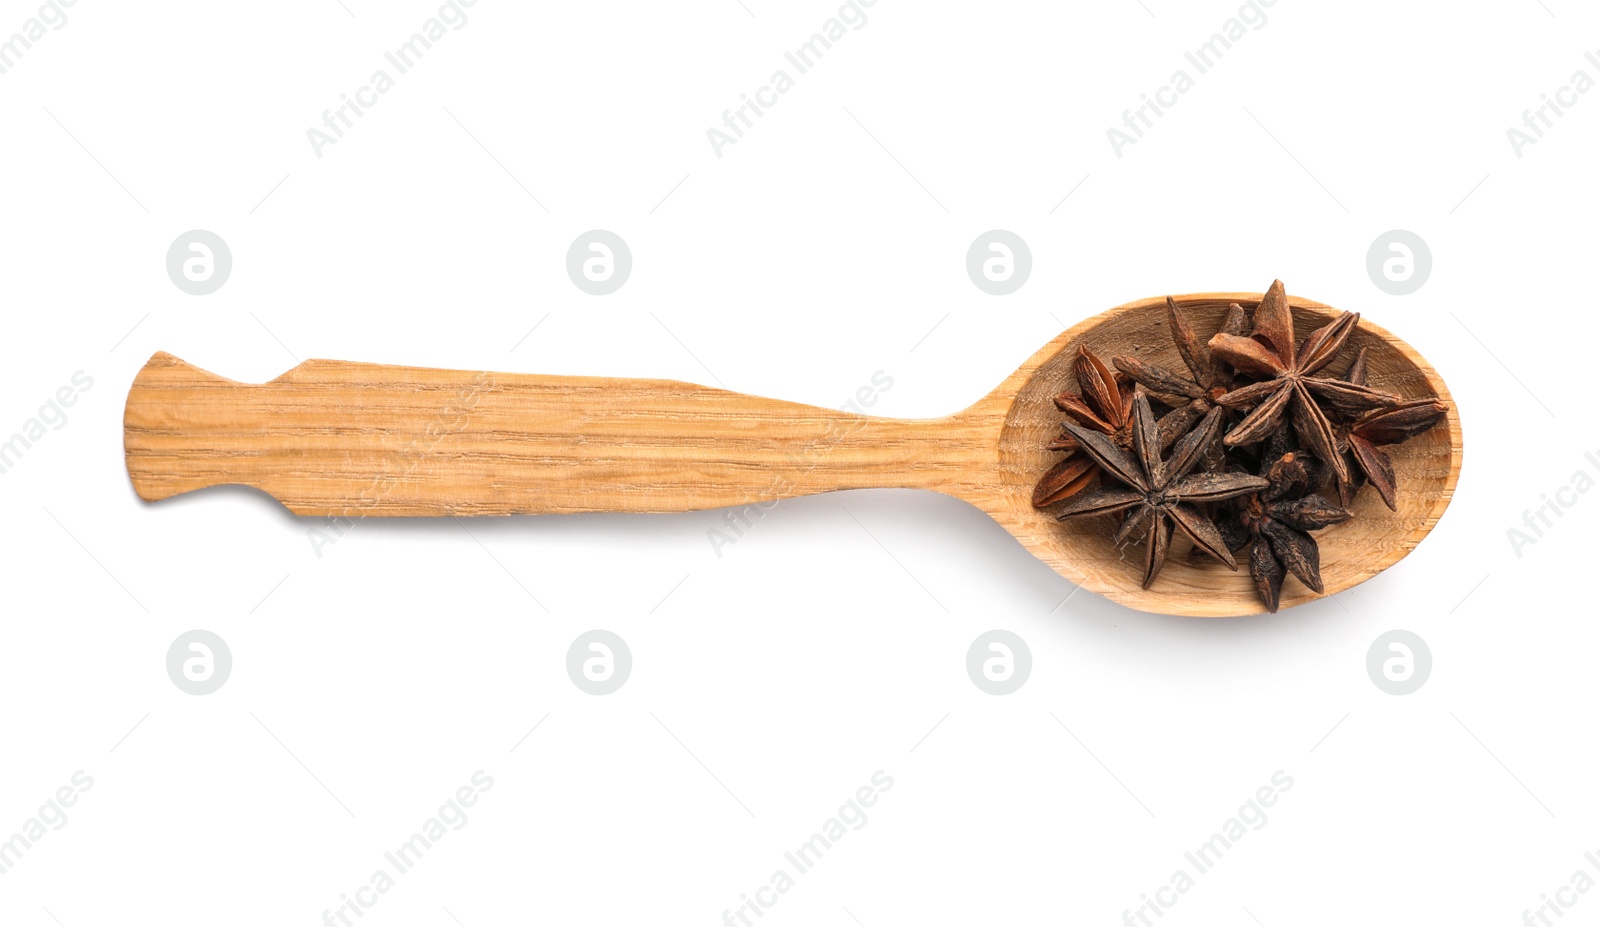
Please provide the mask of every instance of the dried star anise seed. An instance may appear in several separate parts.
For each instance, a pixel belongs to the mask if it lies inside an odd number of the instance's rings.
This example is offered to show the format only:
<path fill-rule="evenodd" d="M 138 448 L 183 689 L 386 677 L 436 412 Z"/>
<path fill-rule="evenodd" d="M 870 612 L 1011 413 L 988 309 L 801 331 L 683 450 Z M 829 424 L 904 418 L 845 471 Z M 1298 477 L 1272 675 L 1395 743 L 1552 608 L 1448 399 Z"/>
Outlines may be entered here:
<path fill-rule="evenodd" d="M 1397 512 L 1397 488 L 1392 459 L 1382 448 L 1403 443 L 1438 426 L 1448 416 L 1448 405 L 1435 399 L 1401 401 L 1388 408 L 1374 410 L 1352 420 L 1346 420 L 1336 429 L 1349 478 L 1343 482 L 1335 482 L 1342 504 L 1349 505 L 1357 491 L 1368 482 L 1372 483 L 1387 506 Z M 1345 376 L 1345 381 L 1361 386 L 1369 386 L 1368 354 L 1364 347 L 1358 354 Z"/>
<path fill-rule="evenodd" d="M 1169 296 L 1167 300 L 1168 319 L 1173 341 L 1189 373 L 1188 378 L 1157 365 L 1149 364 L 1132 355 L 1119 355 L 1113 358 L 1113 365 L 1152 393 L 1173 398 L 1174 411 L 1170 415 L 1173 429 L 1187 429 L 1217 405 L 1217 400 L 1233 391 L 1236 385 L 1236 377 L 1226 361 L 1214 355 L 1199 338 L 1174 300 Z M 1241 336 L 1246 332 L 1246 314 L 1244 308 L 1236 303 L 1230 305 L 1219 333 Z M 1225 447 L 1213 445 L 1204 461 L 1206 470 L 1221 470 L 1225 463 Z"/>
<path fill-rule="evenodd" d="M 1201 415 L 1222 396 L 1232 391 L 1234 386 L 1234 375 L 1222 358 L 1215 358 L 1196 334 L 1172 297 L 1167 297 L 1168 318 L 1173 340 L 1190 375 L 1186 377 L 1155 364 L 1149 364 L 1132 355 L 1119 355 L 1113 358 L 1113 364 L 1122 372 L 1155 394 L 1205 402 Z M 1237 304 L 1231 304 L 1220 333 L 1238 336 L 1245 334 L 1246 311 Z"/>
<path fill-rule="evenodd" d="M 1290 573 L 1319 595 L 1325 590 L 1320 573 L 1320 551 L 1310 532 L 1350 520 L 1354 513 L 1331 503 L 1308 489 L 1316 480 L 1303 451 L 1291 450 L 1286 429 L 1280 429 L 1268 442 L 1260 468 L 1268 487 L 1230 503 L 1231 513 L 1218 528 L 1234 550 L 1253 543 L 1248 566 L 1259 596 L 1272 613 L 1279 610 L 1283 582 Z"/>
<path fill-rule="evenodd" d="M 1390 510 L 1397 511 L 1397 485 L 1392 459 L 1384 447 L 1401 444 L 1430 430 L 1445 420 L 1449 407 L 1434 398 L 1404 402 L 1389 408 L 1375 410 L 1363 416 L 1350 425 L 1346 439 L 1349 450 L 1360 471 L 1372 484 Z"/>
<path fill-rule="evenodd" d="M 1115 375 L 1106 364 L 1084 346 L 1080 346 L 1074 362 L 1074 374 L 1079 386 L 1079 394 L 1061 393 L 1054 398 L 1055 405 L 1077 424 L 1108 436 L 1121 448 L 1131 448 L 1131 416 L 1134 394 L 1132 382 Z M 1065 432 L 1050 447 L 1057 450 L 1076 450 L 1077 442 L 1070 433 Z"/>
<path fill-rule="evenodd" d="M 1113 373 L 1105 362 L 1081 345 L 1074 363 L 1074 374 L 1080 386 L 1080 394 L 1063 393 L 1054 397 L 1055 404 L 1077 424 L 1105 435 L 1121 449 L 1133 446 L 1131 412 L 1137 390 L 1132 380 Z M 1101 469 L 1092 457 L 1081 453 L 1079 441 L 1067 430 L 1047 447 L 1069 454 L 1055 465 L 1037 482 L 1032 499 L 1034 507 L 1045 508 L 1075 496 L 1093 483 Z M 1201 414 L 1189 415 L 1179 408 L 1163 416 L 1156 426 L 1160 448 L 1167 448 L 1191 427 Z"/>
<path fill-rule="evenodd" d="M 1395 404 L 1398 397 L 1339 379 L 1315 376 L 1337 357 L 1360 319 L 1357 314 L 1346 312 L 1309 335 L 1296 349 L 1293 318 L 1282 282 L 1275 280 L 1255 312 L 1253 330 L 1250 338 L 1220 332 L 1208 343 L 1211 350 L 1245 373 L 1267 378 L 1219 397 L 1217 403 L 1233 409 L 1254 409 L 1224 438 L 1226 446 L 1233 447 L 1260 442 L 1288 418 L 1310 451 L 1330 466 L 1341 481 L 1348 481 L 1348 469 L 1338 449 L 1335 431 L 1320 401 L 1343 413 L 1358 413 Z"/>
<path fill-rule="evenodd" d="M 1056 406 L 1081 425 L 1111 437 L 1119 446 L 1126 447 L 1131 445 L 1130 417 L 1134 395 L 1132 382 L 1116 375 L 1097 357 L 1080 344 L 1073 368 L 1080 392 L 1076 395 L 1064 392 L 1053 398 Z M 1064 431 L 1047 448 L 1066 452 L 1067 456 L 1055 464 L 1036 484 L 1032 499 L 1034 507 L 1044 508 L 1075 496 L 1094 482 L 1100 470 L 1093 458 L 1081 453 L 1078 441 L 1068 432 Z"/>
<path fill-rule="evenodd" d="M 1344 378 L 1348 382 L 1363 387 L 1370 387 L 1370 377 L 1368 359 L 1368 348 L 1361 347 Z"/>
<path fill-rule="evenodd" d="M 1119 513 L 1125 517 L 1113 541 L 1120 546 L 1142 531 L 1146 546 L 1143 586 L 1148 590 L 1166 561 L 1175 525 L 1196 545 L 1236 571 L 1237 564 L 1217 528 L 1196 504 L 1225 500 L 1267 487 L 1268 480 L 1243 474 L 1191 473 L 1220 433 L 1222 409 L 1213 409 L 1200 424 L 1176 441 L 1170 458 L 1162 459 L 1157 428 L 1148 399 L 1141 393 L 1135 397 L 1133 409 L 1133 453 L 1122 450 L 1104 436 L 1071 423 L 1065 425 L 1087 455 L 1124 488 L 1103 488 L 1074 497 L 1059 513 L 1059 519 Z"/>
<path fill-rule="evenodd" d="M 1099 471 L 1098 466 L 1092 458 L 1084 454 L 1074 453 L 1055 464 L 1037 483 L 1032 498 L 1032 503 L 1035 507 L 1044 508 L 1075 496 L 1093 482 Z"/>

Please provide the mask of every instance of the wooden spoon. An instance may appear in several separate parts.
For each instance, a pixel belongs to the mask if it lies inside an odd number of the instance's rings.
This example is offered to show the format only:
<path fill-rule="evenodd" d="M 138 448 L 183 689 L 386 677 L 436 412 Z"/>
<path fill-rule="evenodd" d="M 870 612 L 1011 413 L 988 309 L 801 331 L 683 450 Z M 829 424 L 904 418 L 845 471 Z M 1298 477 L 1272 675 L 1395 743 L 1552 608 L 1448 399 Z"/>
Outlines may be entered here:
<path fill-rule="evenodd" d="M 1070 580 L 1133 609 L 1176 615 L 1229 616 L 1263 611 L 1246 572 L 1175 553 L 1151 590 L 1141 590 L 1142 557 L 1114 549 L 1107 526 L 1094 519 L 1062 522 L 1030 505 L 1034 484 L 1059 456 L 1046 450 L 1062 419 L 1051 398 L 1072 383 L 1071 361 L 1080 343 L 1106 357 L 1127 352 L 1178 370 L 1182 366 L 1169 337 L 1164 297 L 1129 303 L 1085 321 L 1043 347 L 990 394 L 963 412 L 940 419 L 904 420 L 864 416 L 672 381 L 467 372 L 311 359 L 264 385 L 243 384 L 216 376 L 165 353 L 154 355 L 132 383 L 125 410 L 125 461 L 138 496 L 150 501 L 217 484 L 245 484 L 269 493 L 296 514 L 340 518 L 598 512 L 672 512 L 762 504 L 788 497 L 846 489 L 900 487 L 934 490 L 965 500 L 990 515 L 1030 551 Z M 1434 527 L 1451 499 L 1463 458 L 1461 424 L 1453 402 L 1446 427 L 1391 449 L 1400 487 L 1399 512 L 1390 512 L 1370 490 L 1356 500 L 1357 518 L 1319 533 L 1327 595 L 1347 590 L 1401 560 Z M 1445 382 L 1421 356 L 1393 335 L 1363 320 L 1345 353 L 1367 347 L 1372 386 L 1405 396 L 1450 398 Z M 1193 294 L 1176 299 L 1201 332 L 1215 331 L 1229 302 L 1254 307 L 1259 294 Z M 1298 331 L 1308 331 L 1337 315 L 1322 304 L 1291 297 Z M 1286 608 L 1318 597 L 1290 579 L 1281 602 Z"/>

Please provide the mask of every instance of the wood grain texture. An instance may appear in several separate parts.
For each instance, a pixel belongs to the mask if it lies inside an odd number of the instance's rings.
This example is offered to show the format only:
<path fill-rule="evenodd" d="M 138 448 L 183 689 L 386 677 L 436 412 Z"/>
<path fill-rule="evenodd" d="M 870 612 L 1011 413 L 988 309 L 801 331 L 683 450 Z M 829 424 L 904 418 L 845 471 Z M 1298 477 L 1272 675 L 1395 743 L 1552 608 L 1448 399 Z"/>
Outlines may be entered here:
<path fill-rule="evenodd" d="M 684 511 L 750 504 L 841 489 L 892 486 L 966 493 L 993 481 L 996 427 L 984 431 L 957 419 L 910 421 L 864 416 L 666 380 L 570 377 L 459 371 L 312 360 L 263 385 L 229 381 L 165 354 L 156 354 L 139 374 L 131 388 L 125 413 L 125 450 L 130 474 L 139 496 L 151 501 L 213 484 L 238 483 L 264 490 L 297 514 L 347 517 Z"/>
<path fill-rule="evenodd" d="M 1168 337 L 1164 297 L 1126 304 L 1076 326 L 1047 345 L 987 396 L 963 412 L 940 419 L 902 420 L 865 416 L 672 381 L 453 371 L 313 359 L 265 384 L 238 384 L 158 352 L 136 376 L 125 409 L 125 454 L 134 488 L 147 501 L 217 484 L 247 484 L 270 494 L 296 514 L 336 517 L 682 511 L 753 504 L 842 489 L 898 487 L 941 491 L 981 508 L 1062 576 L 1135 609 L 1183 615 L 1242 615 L 1263 611 L 1247 577 L 1210 561 L 1190 561 L 1179 548 L 1152 590 L 1141 590 L 1139 555 L 1111 547 L 1107 527 L 1093 519 L 1061 522 L 1031 506 L 1033 484 L 1058 457 L 1044 448 L 1060 427 L 1052 397 L 1071 383 L 1070 362 L 1080 342 L 1106 357 L 1127 352 L 1167 366 L 1182 366 Z M 1448 425 L 1391 451 L 1400 482 L 1400 512 L 1392 513 L 1368 490 L 1357 501 L 1358 519 L 1319 533 L 1329 595 L 1348 589 L 1398 562 L 1437 524 L 1453 493 L 1463 457 L 1460 420 L 1452 402 Z M 1364 320 L 1346 353 L 1367 346 L 1374 385 L 1405 396 L 1451 398 L 1441 378 L 1415 350 Z M 1230 300 L 1252 308 L 1260 294 L 1196 294 L 1178 299 L 1203 333 L 1213 330 Z M 1301 332 L 1334 316 L 1330 307 L 1291 297 Z M 1291 579 L 1284 590 L 1284 608 L 1317 597 Z"/>

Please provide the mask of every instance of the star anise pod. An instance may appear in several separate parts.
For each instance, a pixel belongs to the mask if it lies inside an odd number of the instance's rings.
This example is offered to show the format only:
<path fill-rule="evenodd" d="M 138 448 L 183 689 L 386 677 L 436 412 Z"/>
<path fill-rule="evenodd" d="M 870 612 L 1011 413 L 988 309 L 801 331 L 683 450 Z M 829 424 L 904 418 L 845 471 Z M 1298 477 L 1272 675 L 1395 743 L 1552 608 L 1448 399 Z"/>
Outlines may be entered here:
<path fill-rule="evenodd" d="M 1132 380 L 1116 374 L 1096 355 L 1081 345 L 1074 360 L 1074 374 L 1079 386 L 1079 394 L 1064 392 L 1053 398 L 1056 406 L 1077 424 L 1111 438 L 1118 447 L 1125 449 L 1132 447 L 1131 417 L 1134 395 Z M 1078 443 L 1070 433 L 1064 431 L 1049 447 L 1054 450 L 1076 451 Z"/>
<path fill-rule="evenodd" d="M 1153 393 L 1168 398 L 1174 408 L 1174 424 L 1180 421 L 1185 430 L 1217 405 L 1218 400 L 1235 389 L 1236 375 L 1223 358 L 1212 355 L 1170 295 L 1167 299 L 1168 318 L 1172 339 L 1189 373 L 1187 377 L 1155 364 L 1149 364 L 1132 355 L 1118 355 L 1112 359 L 1117 369 Z M 1247 330 L 1246 311 L 1235 302 L 1230 306 L 1220 332 L 1241 337 Z M 1205 464 L 1208 470 L 1221 469 L 1225 461 L 1224 449 L 1214 444 L 1208 452 Z"/>
<path fill-rule="evenodd" d="M 1064 392 L 1053 398 L 1056 406 L 1078 425 L 1105 436 L 1120 449 L 1127 450 L 1133 446 L 1132 417 L 1136 389 L 1131 379 L 1114 373 L 1099 357 L 1080 345 L 1074 364 L 1074 374 L 1081 391 L 1077 394 Z M 1093 483 L 1100 469 L 1093 457 L 1080 453 L 1080 443 L 1069 430 L 1064 432 L 1047 447 L 1052 450 L 1065 451 L 1068 455 L 1052 467 L 1037 483 L 1032 501 L 1035 506 L 1043 508 L 1075 496 Z M 1192 423 L 1170 413 L 1157 428 L 1163 447 L 1169 446 Z"/>
<path fill-rule="evenodd" d="M 1387 408 L 1376 409 L 1340 426 L 1338 432 L 1349 479 L 1338 484 L 1341 501 L 1348 506 L 1356 490 L 1370 481 L 1387 506 L 1397 512 L 1397 487 L 1392 459 L 1384 447 L 1401 444 L 1430 430 L 1444 421 L 1448 413 L 1448 405 L 1436 399 L 1401 401 Z M 1345 376 L 1346 381 L 1363 387 L 1368 386 L 1367 352 L 1363 348 Z"/>
<path fill-rule="evenodd" d="M 1268 480 L 1243 474 L 1191 473 L 1220 434 L 1223 413 L 1220 408 L 1209 411 L 1201 423 L 1178 439 L 1168 460 L 1161 457 L 1159 432 L 1148 399 L 1141 393 L 1134 397 L 1132 416 L 1132 453 L 1123 450 L 1105 436 L 1070 422 L 1064 425 L 1087 455 L 1123 487 L 1098 489 L 1073 498 L 1058 514 L 1059 519 L 1109 514 L 1125 514 L 1114 540 L 1120 547 L 1142 530 L 1146 548 L 1143 587 L 1149 589 L 1166 561 L 1175 525 L 1197 546 L 1237 571 L 1237 564 L 1215 524 L 1196 506 L 1227 499 L 1267 487 Z"/>
<path fill-rule="evenodd" d="M 1201 341 L 1171 296 L 1167 300 L 1168 319 L 1173 340 L 1190 375 L 1184 376 L 1157 365 L 1145 363 L 1133 355 L 1119 355 L 1112 359 L 1116 368 L 1155 394 L 1204 401 L 1208 404 L 1202 414 L 1220 397 L 1234 389 L 1234 375 L 1224 360 L 1211 354 L 1205 342 Z M 1220 332 L 1242 337 L 1246 331 L 1246 312 L 1239 304 L 1231 304 Z"/>
<path fill-rule="evenodd" d="M 1378 491 L 1385 504 L 1393 511 L 1397 511 L 1396 480 L 1392 459 L 1384 447 L 1401 444 L 1430 430 L 1445 420 L 1449 406 L 1435 399 L 1404 401 L 1392 407 L 1372 411 L 1358 419 L 1350 426 L 1347 438 L 1349 449 L 1360 470 Z"/>
<path fill-rule="evenodd" d="M 1346 415 L 1394 405 L 1398 397 L 1339 379 L 1315 376 L 1336 358 L 1359 322 L 1359 315 L 1347 311 L 1309 335 L 1297 348 L 1292 312 L 1281 281 L 1274 281 L 1255 312 L 1252 334 L 1248 338 L 1220 332 L 1208 343 L 1211 350 L 1242 372 L 1267 378 L 1217 398 L 1218 404 L 1235 409 L 1253 409 L 1223 440 L 1229 448 L 1261 442 L 1288 418 L 1303 442 L 1314 455 L 1332 467 L 1338 480 L 1349 481 L 1348 467 L 1338 449 L 1337 436 L 1321 402 Z"/>
<path fill-rule="evenodd" d="M 1325 590 L 1320 574 L 1320 550 L 1310 532 L 1352 519 L 1353 513 L 1331 503 L 1309 489 L 1318 482 L 1316 472 L 1322 465 L 1303 451 L 1291 450 L 1286 429 L 1279 429 L 1268 442 L 1259 468 L 1268 485 L 1258 492 L 1232 500 L 1217 527 L 1230 549 L 1236 551 L 1251 543 L 1249 570 L 1259 596 L 1271 612 L 1279 611 L 1283 582 L 1290 573 L 1319 595 Z"/>

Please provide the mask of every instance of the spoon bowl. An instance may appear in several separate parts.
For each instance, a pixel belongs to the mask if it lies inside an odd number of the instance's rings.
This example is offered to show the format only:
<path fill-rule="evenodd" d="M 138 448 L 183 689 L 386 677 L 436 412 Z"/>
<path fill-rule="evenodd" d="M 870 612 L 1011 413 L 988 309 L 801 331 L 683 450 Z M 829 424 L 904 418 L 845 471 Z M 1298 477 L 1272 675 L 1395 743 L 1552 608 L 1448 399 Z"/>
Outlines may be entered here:
<path fill-rule="evenodd" d="M 1110 529 L 1097 518 L 1061 522 L 1031 504 L 1034 485 L 1056 458 L 1046 447 L 1061 427 L 1053 397 L 1072 381 L 1070 366 L 1080 344 L 1108 357 L 1123 354 L 1177 368 L 1163 298 L 1128 303 L 1081 323 L 1053 340 L 982 400 L 958 414 L 937 419 L 905 420 L 860 415 L 673 381 L 458 371 L 310 359 L 266 384 L 236 383 L 159 352 L 138 373 L 129 391 L 124 417 L 125 460 L 135 492 L 150 502 L 216 484 L 244 484 L 266 492 L 298 515 L 328 517 L 340 525 L 368 517 L 685 511 L 724 507 L 765 509 L 783 498 L 845 489 L 895 487 L 935 490 L 963 499 L 989 514 L 1027 549 L 1069 580 L 1133 609 L 1177 615 L 1222 616 L 1263 612 L 1248 576 L 1215 562 L 1187 558 L 1178 542 L 1151 590 L 1141 589 L 1142 565 L 1110 543 Z M 1318 533 L 1327 595 L 1346 590 L 1400 561 L 1437 523 L 1453 493 L 1463 455 L 1459 417 L 1451 403 L 1447 425 L 1391 450 L 1400 487 L 1399 512 L 1390 512 L 1370 491 L 1356 497 L 1357 518 Z M 1367 347 L 1372 386 L 1409 398 L 1451 398 L 1438 373 L 1406 343 L 1363 320 L 1346 351 Z M 1187 295 L 1176 300 L 1200 331 L 1215 330 L 1229 302 L 1255 307 L 1258 295 L 1223 293 Z M 1290 298 L 1296 323 L 1307 331 L 1338 314 L 1323 304 Z M 1290 579 L 1281 602 L 1286 608 L 1318 597 Z"/>
<path fill-rule="evenodd" d="M 1186 557 L 1178 539 L 1164 569 L 1149 591 L 1141 588 L 1143 565 L 1137 546 L 1121 552 L 1111 544 L 1109 523 L 1102 519 L 1059 520 L 1030 503 L 1037 479 L 1061 456 L 1045 447 L 1059 433 L 1062 416 L 1052 399 L 1073 380 L 1072 363 L 1080 345 L 1105 358 L 1126 353 L 1173 370 L 1184 366 L 1169 333 L 1165 297 L 1128 303 L 1080 323 L 1044 347 L 981 404 L 1007 405 L 999 441 L 1002 493 L 982 506 L 1030 551 L 1068 579 L 1131 608 L 1174 615 L 1233 616 L 1265 612 L 1246 570 L 1234 572 L 1215 560 Z M 1404 341 L 1363 319 L 1343 352 L 1349 356 L 1366 347 L 1372 387 L 1409 399 L 1436 397 L 1450 405 L 1447 424 L 1390 450 L 1399 486 L 1398 511 L 1390 511 L 1373 491 L 1358 493 L 1350 508 L 1358 517 L 1317 533 L 1326 595 L 1335 595 L 1377 575 L 1408 555 L 1437 524 L 1452 497 L 1460 471 L 1463 447 L 1459 416 L 1444 381 L 1433 367 Z M 1218 331 L 1230 302 L 1252 309 L 1260 302 L 1260 294 L 1208 293 L 1174 298 L 1198 332 Z M 1297 331 L 1310 331 L 1335 319 L 1338 309 L 1290 296 Z M 1286 608 L 1322 597 L 1290 578 L 1285 584 L 1281 606 Z"/>

